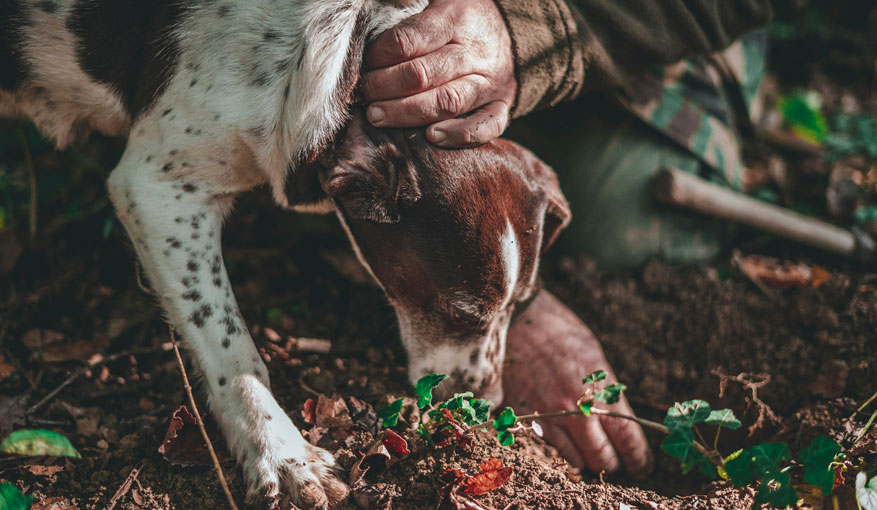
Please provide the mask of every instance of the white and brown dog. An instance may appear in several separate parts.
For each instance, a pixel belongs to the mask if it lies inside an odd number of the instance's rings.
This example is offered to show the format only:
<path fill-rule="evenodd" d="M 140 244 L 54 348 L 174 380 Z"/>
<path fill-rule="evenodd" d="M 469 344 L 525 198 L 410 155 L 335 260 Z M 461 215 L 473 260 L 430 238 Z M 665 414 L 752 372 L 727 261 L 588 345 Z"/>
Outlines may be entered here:
<path fill-rule="evenodd" d="M 61 148 L 91 130 L 129 138 L 123 156 L 108 180 L 109 195 L 172 325 L 180 331 L 204 379 L 211 407 L 247 479 L 249 498 L 276 498 L 281 492 L 306 509 L 329 507 L 345 497 L 347 487 L 335 478 L 331 454 L 307 443 L 270 393 L 268 375 L 239 312 L 221 257 L 220 225 L 238 193 L 267 183 L 280 206 L 336 212 L 362 261 L 378 281 L 397 312 L 404 345 L 409 351 L 411 381 L 429 372 L 450 373 L 458 385 L 481 390 L 482 396 L 501 401 L 501 371 L 507 329 L 515 306 L 533 295 L 539 256 L 568 221 L 569 211 L 551 170 L 523 148 L 504 140 L 466 151 L 438 150 L 415 130 L 374 130 L 357 115 L 343 132 L 365 42 L 426 6 L 426 0 L 141 0 L 0 0 L 0 115 L 29 118 Z"/>

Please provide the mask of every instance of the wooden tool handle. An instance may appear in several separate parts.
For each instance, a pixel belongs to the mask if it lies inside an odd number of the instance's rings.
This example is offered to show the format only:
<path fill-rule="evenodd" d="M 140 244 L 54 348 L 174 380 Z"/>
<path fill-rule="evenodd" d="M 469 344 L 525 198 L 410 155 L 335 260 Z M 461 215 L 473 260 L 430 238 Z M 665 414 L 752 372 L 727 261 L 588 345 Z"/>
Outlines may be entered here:
<path fill-rule="evenodd" d="M 849 231 L 824 221 L 802 215 L 793 211 L 757 200 L 742 194 L 708 182 L 696 176 L 674 168 L 667 168 L 659 171 L 651 182 L 652 195 L 662 202 L 688 208 L 709 215 L 738 222 L 795 241 L 849 257 L 861 257 L 856 236 Z"/>

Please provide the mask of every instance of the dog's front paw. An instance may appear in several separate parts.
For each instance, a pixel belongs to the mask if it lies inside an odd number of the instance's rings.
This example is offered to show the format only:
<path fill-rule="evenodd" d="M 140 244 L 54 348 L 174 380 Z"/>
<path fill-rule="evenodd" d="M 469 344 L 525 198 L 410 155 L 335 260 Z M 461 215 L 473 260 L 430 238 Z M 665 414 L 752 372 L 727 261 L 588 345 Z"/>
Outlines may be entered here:
<path fill-rule="evenodd" d="M 246 453 L 242 461 L 248 484 L 247 501 L 251 504 L 263 504 L 269 509 L 278 507 L 285 510 L 288 501 L 303 509 L 331 509 L 345 499 L 349 491 L 347 486 L 337 477 L 338 469 L 332 454 L 325 450 L 307 443 L 291 422 L 286 419 L 284 424 L 263 432 L 258 450 Z"/>

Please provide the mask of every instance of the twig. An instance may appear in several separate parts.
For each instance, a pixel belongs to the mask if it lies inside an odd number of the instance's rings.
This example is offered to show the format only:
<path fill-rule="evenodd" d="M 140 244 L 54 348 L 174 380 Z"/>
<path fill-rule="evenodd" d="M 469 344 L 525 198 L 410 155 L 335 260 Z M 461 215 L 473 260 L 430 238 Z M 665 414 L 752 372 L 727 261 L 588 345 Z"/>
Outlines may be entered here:
<path fill-rule="evenodd" d="M 306 391 L 316 397 L 320 397 L 322 394 L 309 386 L 304 380 L 304 372 L 300 372 L 298 379 L 298 382 L 302 389 Z"/>
<path fill-rule="evenodd" d="M 227 498 L 229 506 L 232 510 L 238 510 L 229 488 L 211 441 L 207 433 L 193 396 L 192 390 L 178 347 L 172 327 L 170 333 L 170 337 L 173 347 L 183 379 L 185 389 L 194 415 L 212 460 L 221 486 Z"/>
<path fill-rule="evenodd" d="M 77 379 L 92 369 L 101 365 L 112 362 L 118 359 L 132 355 L 149 354 L 169 350 L 164 345 L 159 348 L 139 349 L 126 350 L 115 354 L 103 357 L 99 360 L 79 369 L 37 403 L 32 406 L 26 411 L 26 415 L 32 414 L 39 410 L 65 388 Z"/>
<path fill-rule="evenodd" d="M 113 510 L 121 498 L 125 496 L 130 490 L 133 483 L 137 478 L 142 468 L 145 461 L 142 461 L 134 467 L 126 478 L 126 479 L 113 496 L 110 501 L 110 503 L 104 510 Z"/>
<path fill-rule="evenodd" d="M 729 376 L 717 370 L 712 370 L 711 373 L 720 379 L 719 394 L 719 398 L 723 398 L 728 382 L 739 382 L 743 387 L 751 392 L 751 397 L 743 397 L 747 403 L 747 411 L 754 402 L 758 411 L 758 416 L 755 422 L 748 430 L 748 434 L 750 437 L 759 429 L 765 426 L 765 417 L 774 424 L 782 426 L 783 422 L 774 412 L 771 407 L 761 400 L 758 396 L 758 389 L 766 385 L 770 382 L 771 378 L 770 374 L 748 374 L 743 372 L 735 376 Z M 759 381 L 754 379 L 759 377 Z"/>
<path fill-rule="evenodd" d="M 25 164 L 28 174 L 30 192 L 29 215 L 29 230 L 30 240 L 34 241 L 36 237 L 37 225 L 37 209 L 38 205 L 37 198 L 37 186 L 36 173 L 29 145 L 24 130 L 19 128 L 19 135 L 22 142 L 24 152 Z"/>
<path fill-rule="evenodd" d="M 862 440 L 869 429 L 874 422 L 877 417 L 877 409 L 870 415 L 868 420 L 862 430 L 858 435 L 854 441 L 853 446 L 857 444 Z"/>
<path fill-rule="evenodd" d="M 849 416 L 848 420 L 852 420 L 856 415 L 861 412 L 873 401 L 877 398 L 877 392 L 876 392 L 870 397 L 862 404 Z"/>

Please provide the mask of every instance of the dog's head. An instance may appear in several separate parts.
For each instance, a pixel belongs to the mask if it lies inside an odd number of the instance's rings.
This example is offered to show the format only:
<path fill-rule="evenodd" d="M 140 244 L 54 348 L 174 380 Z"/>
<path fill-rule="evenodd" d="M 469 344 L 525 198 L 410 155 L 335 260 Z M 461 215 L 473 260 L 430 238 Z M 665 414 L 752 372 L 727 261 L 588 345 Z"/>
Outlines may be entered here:
<path fill-rule="evenodd" d="M 360 259 L 383 288 L 397 314 L 401 335 L 409 356 L 409 375 L 412 382 L 430 372 L 450 374 L 450 383 L 442 385 L 446 392 L 468 388 L 496 403 L 502 399 L 501 374 L 507 332 L 514 308 L 536 293 L 539 259 L 571 217 L 553 170 L 516 143 L 500 139 L 472 150 L 443 150 L 428 143 L 420 130 L 376 130 L 358 115 L 339 138 L 333 155 L 322 158 L 321 184 L 334 201 L 340 219 L 345 226 Z"/>

